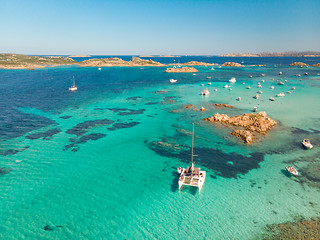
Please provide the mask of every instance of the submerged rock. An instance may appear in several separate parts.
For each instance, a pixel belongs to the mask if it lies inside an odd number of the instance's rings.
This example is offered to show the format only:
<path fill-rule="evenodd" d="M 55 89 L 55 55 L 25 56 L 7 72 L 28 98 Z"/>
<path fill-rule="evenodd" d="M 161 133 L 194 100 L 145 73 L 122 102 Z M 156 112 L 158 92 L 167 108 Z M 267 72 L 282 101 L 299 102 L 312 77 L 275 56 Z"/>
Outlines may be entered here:
<path fill-rule="evenodd" d="M 254 138 L 254 134 L 251 133 L 251 132 L 244 130 L 236 130 L 231 133 L 231 134 L 242 139 L 245 143 L 249 144 L 252 143 L 252 142 Z"/>
<path fill-rule="evenodd" d="M 294 62 L 291 64 L 288 65 L 290 66 L 308 66 L 308 64 L 301 62 Z"/>
<path fill-rule="evenodd" d="M 215 104 L 215 107 L 218 108 L 233 108 L 235 107 L 227 104 Z"/>

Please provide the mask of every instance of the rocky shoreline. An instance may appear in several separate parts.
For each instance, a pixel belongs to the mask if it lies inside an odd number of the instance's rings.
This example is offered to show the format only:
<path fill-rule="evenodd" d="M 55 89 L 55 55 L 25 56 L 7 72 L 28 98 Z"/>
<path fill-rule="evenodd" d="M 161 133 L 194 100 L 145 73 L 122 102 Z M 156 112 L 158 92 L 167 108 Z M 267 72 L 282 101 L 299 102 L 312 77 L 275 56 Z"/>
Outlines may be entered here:
<path fill-rule="evenodd" d="M 208 121 L 214 123 L 221 123 L 229 127 L 238 127 L 242 129 L 235 129 L 231 134 L 239 138 L 248 144 L 252 143 L 256 136 L 254 133 L 258 133 L 264 135 L 274 126 L 278 123 L 274 119 L 269 118 L 265 112 L 259 112 L 256 114 L 253 113 L 249 114 L 245 114 L 238 116 L 230 117 L 225 114 L 221 114 L 217 113 L 212 116 L 208 118 L 204 118 L 203 120 Z"/>

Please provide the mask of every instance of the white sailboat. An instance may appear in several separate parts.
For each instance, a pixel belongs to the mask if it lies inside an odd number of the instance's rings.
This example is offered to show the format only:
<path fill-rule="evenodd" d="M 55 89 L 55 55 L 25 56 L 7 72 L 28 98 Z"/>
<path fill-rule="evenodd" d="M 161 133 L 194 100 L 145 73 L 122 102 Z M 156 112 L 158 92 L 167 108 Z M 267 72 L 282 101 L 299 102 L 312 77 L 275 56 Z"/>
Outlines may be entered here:
<path fill-rule="evenodd" d="M 70 88 L 69 86 L 69 91 L 77 91 L 77 86 L 75 84 L 75 80 L 73 75 L 73 84 Z"/>
<path fill-rule="evenodd" d="M 178 182 L 179 188 L 180 191 L 184 185 L 192 186 L 194 187 L 198 187 L 200 193 L 201 190 L 205 181 L 206 173 L 206 171 L 201 171 L 201 169 L 199 168 L 194 167 L 194 162 L 193 157 L 197 155 L 194 155 L 194 122 L 193 125 L 192 143 L 191 156 L 191 165 L 186 168 L 179 167 L 177 170 L 180 175 Z"/>

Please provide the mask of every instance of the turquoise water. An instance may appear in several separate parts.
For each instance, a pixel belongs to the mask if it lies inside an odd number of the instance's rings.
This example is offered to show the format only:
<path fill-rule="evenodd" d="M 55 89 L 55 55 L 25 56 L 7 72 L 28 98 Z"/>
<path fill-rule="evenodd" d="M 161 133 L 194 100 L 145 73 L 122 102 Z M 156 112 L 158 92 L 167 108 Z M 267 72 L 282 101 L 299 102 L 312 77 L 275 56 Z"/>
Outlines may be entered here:
<path fill-rule="evenodd" d="M 163 72 L 165 68 L 150 67 L 138 68 L 115 67 L 103 69 L 71 67 L 49 68 L 32 71 L 24 70 L 1 70 L 1 116 L 0 179 L 1 183 L 0 200 L 0 239 L 220 239 L 260 239 L 268 224 L 293 221 L 299 217 L 320 216 L 320 191 L 316 181 L 304 174 L 305 169 L 319 166 L 320 114 L 319 102 L 320 68 L 303 69 L 271 66 L 266 67 L 224 68 L 211 71 L 209 67 L 198 67 L 199 73 L 169 74 Z M 216 112 L 234 115 L 251 112 L 254 106 L 280 123 L 268 135 L 260 138 L 256 144 L 248 146 L 231 136 L 229 129 L 202 121 Z M 206 182 L 200 194 L 194 189 L 186 188 L 178 192 L 176 167 L 187 166 L 190 158 L 192 122 L 196 124 L 195 150 L 197 155 L 196 164 L 207 171 Z M 304 137 L 309 137 L 314 145 L 314 150 L 306 151 L 299 144 Z M 299 177 L 290 177 L 284 170 L 287 165 L 294 165 L 301 173 Z M 74 74 L 79 91 L 73 93 L 67 92 Z M 277 85 L 279 71 L 283 71 L 288 82 L 282 86 Z M 213 103 L 225 103 L 233 105 L 236 109 L 216 109 Z M 208 110 L 204 112 L 184 108 L 188 104 L 192 104 L 198 109 L 203 106 Z M 199 96 L 206 87 L 212 93 L 208 96 Z M 259 89 L 263 91 L 259 100 L 252 98 Z M 237 82 L 233 84 L 226 83 L 232 77 L 236 77 Z M 179 80 L 176 84 L 169 83 L 170 77 Z M 222 88 L 226 84 L 232 85 L 232 91 Z M 285 93 L 293 87 L 297 87 L 291 95 Z M 284 91 L 285 97 L 274 97 Z M 166 148 L 157 142 L 169 143 Z M 272 96 L 277 99 L 273 102 L 267 100 Z M 261 89 L 257 88 L 258 81 L 263 85 Z M 293 76 L 298 73 L 302 74 L 301 78 Z M 209 80 L 213 85 L 206 85 Z M 242 101 L 235 100 L 240 96 Z M 307 71 L 309 76 L 303 75 Z"/>

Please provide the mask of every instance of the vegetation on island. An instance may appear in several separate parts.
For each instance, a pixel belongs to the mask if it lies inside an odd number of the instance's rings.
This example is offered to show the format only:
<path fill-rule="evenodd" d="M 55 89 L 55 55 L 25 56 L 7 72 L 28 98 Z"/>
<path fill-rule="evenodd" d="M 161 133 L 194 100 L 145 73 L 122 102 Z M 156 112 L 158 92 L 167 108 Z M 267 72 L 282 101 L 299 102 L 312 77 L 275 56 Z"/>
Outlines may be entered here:
<path fill-rule="evenodd" d="M 220 56 L 224 57 L 320 57 L 320 52 L 310 51 L 306 51 L 298 52 L 294 51 L 290 51 L 288 52 L 276 53 L 278 52 L 270 53 L 265 52 L 259 53 L 240 53 L 226 54 Z"/>

